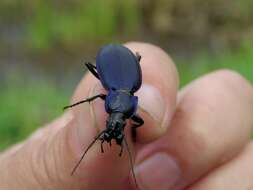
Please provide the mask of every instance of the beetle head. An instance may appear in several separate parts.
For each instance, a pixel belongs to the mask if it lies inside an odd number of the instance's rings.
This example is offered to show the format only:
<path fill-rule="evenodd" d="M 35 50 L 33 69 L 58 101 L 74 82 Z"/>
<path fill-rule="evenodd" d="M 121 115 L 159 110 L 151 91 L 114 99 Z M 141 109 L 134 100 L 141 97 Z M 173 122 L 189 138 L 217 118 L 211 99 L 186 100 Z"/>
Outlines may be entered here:
<path fill-rule="evenodd" d="M 124 138 L 124 128 L 126 124 L 126 122 L 123 114 L 121 113 L 112 113 L 108 118 L 107 122 L 106 123 L 106 129 L 104 133 L 104 137 L 103 137 L 105 141 L 109 142 L 113 139 L 115 139 L 117 144 L 121 145 Z"/>

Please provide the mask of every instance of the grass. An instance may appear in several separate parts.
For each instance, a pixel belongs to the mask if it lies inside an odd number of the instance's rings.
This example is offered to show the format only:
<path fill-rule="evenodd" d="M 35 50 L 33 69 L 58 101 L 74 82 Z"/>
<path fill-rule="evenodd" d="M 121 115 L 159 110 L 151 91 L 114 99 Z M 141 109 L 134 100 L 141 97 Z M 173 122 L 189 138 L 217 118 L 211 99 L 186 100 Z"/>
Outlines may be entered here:
<path fill-rule="evenodd" d="M 28 44 L 32 49 L 45 50 L 54 47 L 54 45 L 68 47 L 76 46 L 89 43 L 93 44 L 96 42 L 115 41 L 116 36 L 123 33 L 128 35 L 137 31 L 139 22 L 138 5 L 137 0 L 120 1 L 114 0 L 102 1 L 104 0 L 82 1 L 70 2 L 65 5 L 60 6 L 50 1 L 42 1 L 40 0 L 35 3 L 31 2 L 33 15 L 29 20 L 27 40 Z"/>
<path fill-rule="evenodd" d="M 67 103 L 69 98 L 67 94 L 61 93 L 53 83 L 49 83 L 45 81 L 41 81 L 27 82 L 24 81 L 20 82 L 17 78 L 15 79 L 8 80 L 8 86 L 6 85 L 3 86 L 0 92 L 0 135 L 0 150 L 27 137 L 30 133 L 38 127 L 43 125 L 62 113 L 62 107 Z"/>
<path fill-rule="evenodd" d="M 19 76 L 19 74 L 15 74 L 16 77 L 6 80 L 9 84 L 4 84 L 0 89 L 0 150 L 27 137 L 29 134 L 37 128 L 48 122 L 62 113 L 62 107 L 68 103 L 71 92 L 61 91 L 51 80 L 38 80 L 40 81 L 23 80 L 23 76 Z M 181 86 L 183 86 L 192 80 L 204 74 L 217 69 L 226 68 L 232 69 L 239 72 L 253 84 L 253 48 L 249 47 L 245 47 L 235 52 L 223 52 L 222 55 L 212 56 L 204 53 L 190 60 L 176 59 L 175 62 L 178 63 L 178 68 L 181 82 Z"/>
<path fill-rule="evenodd" d="M 201 54 L 189 61 L 188 60 L 176 59 L 177 64 L 178 62 L 178 67 L 180 78 L 181 86 L 185 85 L 190 81 L 200 76 L 212 71 L 219 69 L 225 69 L 223 68 L 234 70 L 238 72 L 242 75 L 253 84 L 253 47 L 246 46 L 237 51 L 230 51 L 224 52 L 220 55 L 212 56 L 205 53 Z"/>

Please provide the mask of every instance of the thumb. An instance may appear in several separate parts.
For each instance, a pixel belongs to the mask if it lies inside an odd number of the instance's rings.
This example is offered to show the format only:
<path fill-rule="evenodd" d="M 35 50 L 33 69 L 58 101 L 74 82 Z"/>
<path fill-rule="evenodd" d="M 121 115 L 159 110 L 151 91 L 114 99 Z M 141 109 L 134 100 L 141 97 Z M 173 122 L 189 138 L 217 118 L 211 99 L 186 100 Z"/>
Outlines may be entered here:
<path fill-rule="evenodd" d="M 100 143 L 95 143 L 83 160 L 72 177 L 71 172 L 84 151 L 97 135 L 100 129 L 104 128 L 106 117 L 104 110 L 103 102 L 99 99 L 90 104 L 85 103 L 67 111 L 63 116 L 45 127 L 38 130 L 27 140 L 1 154 L 0 159 L 0 189 L 5 190 L 39 190 L 46 189 L 51 190 L 88 189 L 102 189 L 105 187 L 112 189 L 120 189 L 120 186 L 129 174 L 129 170 L 127 154 L 125 154 L 121 157 L 117 156 L 121 148 L 117 146 L 113 146 L 108 150 L 109 148 L 106 144 L 104 148 L 106 152 L 100 156 Z M 73 102 L 76 102 L 99 93 L 103 90 L 98 81 L 88 73 L 80 83 L 73 97 Z"/>
<path fill-rule="evenodd" d="M 8 150 L 0 155 L 0 190 L 40 190 L 45 189 L 52 190 L 87 189 L 85 190 L 108 189 L 120 189 L 129 185 L 128 177 L 130 169 L 128 154 L 124 152 L 122 157 L 119 157 L 120 147 L 112 145 L 111 147 L 105 143 L 104 150 L 105 154 L 99 154 L 100 150 L 100 143 L 95 143 L 86 155 L 73 176 L 71 176 L 71 172 L 85 150 L 94 139 L 97 134 L 104 129 L 107 115 L 104 110 L 104 102 L 99 99 L 89 104 L 85 103 L 68 110 L 63 116 L 47 126 L 38 130 L 26 141 Z M 129 44 L 128 46 L 136 51 L 136 48 L 143 55 L 142 66 L 144 84 L 140 90 L 140 111 L 145 121 L 145 126 L 138 131 L 138 136 L 145 143 L 155 139 L 164 134 L 174 110 L 177 85 L 177 79 L 175 69 L 173 64 L 168 64 L 170 61 L 165 53 L 156 47 L 144 44 Z M 105 93 L 99 81 L 91 74 L 87 74 L 80 83 L 73 97 L 73 103 L 101 93 Z M 168 80 L 171 83 L 170 88 L 165 88 Z M 157 100 L 154 105 L 150 106 L 154 100 L 154 96 Z M 166 107 L 162 103 L 164 98 L 165 105 L 171 105 Z M 128 138 L 131 135 L 125 134 Z M 159 75 L 154 71 L 159 71 Z M 155 104 L 159 109 L 155 109 Z M 155 60 L 157 64 L 153 64 Z M 129 130 L 128 126 L 125 130 Z"/>

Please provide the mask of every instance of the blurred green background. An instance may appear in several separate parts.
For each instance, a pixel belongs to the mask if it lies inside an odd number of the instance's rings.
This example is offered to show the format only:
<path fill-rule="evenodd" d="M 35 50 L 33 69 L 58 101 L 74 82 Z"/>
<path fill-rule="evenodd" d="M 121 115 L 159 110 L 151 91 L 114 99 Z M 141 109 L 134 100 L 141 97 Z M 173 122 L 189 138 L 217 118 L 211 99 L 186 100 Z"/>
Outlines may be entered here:
<path fill-rule="evenodd" d="M 155 0 L 129 0 L 125 1 L 113 0 L 74 0 L 70 1 L 64 0 L 22 0 L 0 0 L 0 116 L 0 150 L 27 137 L 34 129 L 50 121 L 62 113 L 62 107 L 67 104 L 76 85 L 86 71 L 83 64 L 84 61 L 94 61 L 97 49 L 105 43 L 114 42 L 122 43 L 135 40 L 153 43 L 160 46 L 170 54 L 178 67 L 182 86 L 191 80 L 210 71 L 221 68 L 230 68 L 236 70 L 253 83 L 253 48 L 252 44 L 253 38 L 253 0 L 247 0 Z"/>

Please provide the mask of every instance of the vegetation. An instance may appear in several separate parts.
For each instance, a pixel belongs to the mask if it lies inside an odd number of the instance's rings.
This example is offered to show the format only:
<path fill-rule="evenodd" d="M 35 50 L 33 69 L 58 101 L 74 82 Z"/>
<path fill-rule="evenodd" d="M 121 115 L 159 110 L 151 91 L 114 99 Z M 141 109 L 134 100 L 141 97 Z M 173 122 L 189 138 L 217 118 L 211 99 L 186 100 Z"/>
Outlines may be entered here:
<path fill-rule="evenodd" d="M 32 82 L 24 80 L 26 77 L 20 74 L 15 78 L 9 79 L 5 81 L 6 83 L 0 89 L 0 146 L 0 150 L 27 137 L 30 133 L 38 127 L 40 127 L 53 119 L 57 116 L 63 113 L 62 109 L 63 105 L 67 104 L 69 97 L 69 93 L 62 93 L 53 82 L 47 81 L 41 81 L 37 80 Z"/>
<path fill-rule="evenodd" d="M 114 0 L 97 0 L 87 1 L 79 0 L 71 1 L 63 0 L 58 3 L 54 1 L 46 0 L 37 0 L 33 1 L 29 0 L 19 1 L 0 1 L 0 12 L 3 13 L 0 19 L 6 22 L 6 26 L 11 23 L 22 26 L 25 40 L 24 44 L 30 49 L 43 50 L 54 47 L 55 45 L 66 48 L 72 48 L 81 44 L 93 43 L 94 44 L 109 41 L 115 41 L 118 35 L 130 35 L 137 31 L 137 24 L 139 20 L 137 1 L 135 0 L 122 1 Z"/>
<path fill-rule="evenodd" d="M 202 75 L 215 70 L 220 69 L 231 69 L 237 71 L 253 84 L 253 46 L 249 45 L 246 45 L 242 47 L 241 46 L 240 50 L 234 51 L 228 51 L 222 52 L 217 55 L 211 55 L 206 53 L 206 52 L 198 55 L 194 58 L 189 61 L 190 60 L 177 60 L 179 73 L 180 74 L 181 86 L 183 86 L 189 82 L 190 81 Z"/>
<path fill-rule="evenodd" d="M 195 46 L 208 45 L 214 48 L 220 47 L 227 48 L 238 46 L 242 40 L 253 39 L 252 25 L 253 13 L 253 0 L 247 0 L 236 1 L 226 0 L 208 0 L 204 1 L 200 0 L 159 0 L 155 1 L 149 0 L 129 0 L 125 1 L 111 0 L 94 0 L 90 1 L 76 0 L 72 1 L 62 0 L 61 2 L 45 0 L 25 0 L 21 1 L 15 0 L 12 1 L 4 0 L 0 2 L 0 10 L 1 14 L 0 19 L 2 29 L 7 28 L 9 33 L 12 28 L 14 33 L 20 33 L 17 35 L 22 35 L 22 43 L 32 50 L 44 50 L 57 48 L 61 47 L 69 49 L 90 44 L 96 44 L 123 39 L 138 39 L 146 41 L 153 39 L 159 40 L 159 43 L 175 41 L 184 42 L 190 41 Z"/>

